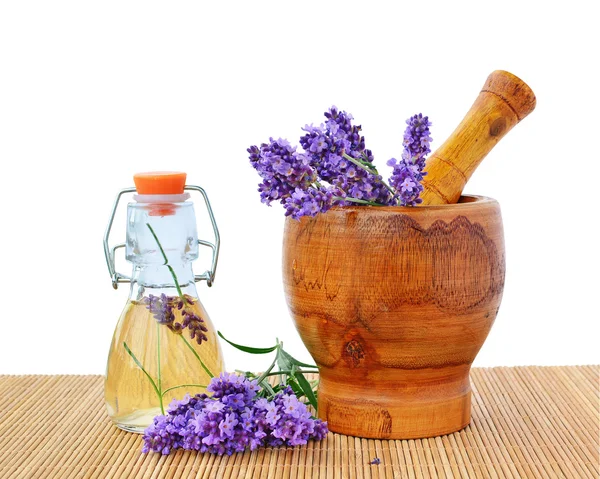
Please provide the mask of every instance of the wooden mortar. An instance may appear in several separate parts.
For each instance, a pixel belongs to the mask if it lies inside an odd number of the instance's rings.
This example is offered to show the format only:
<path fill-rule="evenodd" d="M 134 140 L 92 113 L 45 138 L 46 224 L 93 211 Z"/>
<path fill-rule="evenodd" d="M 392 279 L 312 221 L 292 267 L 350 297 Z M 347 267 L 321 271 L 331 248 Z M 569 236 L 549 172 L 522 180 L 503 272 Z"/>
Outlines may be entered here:
<path fill-rule="evenodd" d="M 305 217 L 298 221 L 287 218 L 285 225 L 283 256 L 283 276 L 286 299 L 298 332 L 320 370 L 319 414 L 334 432 L 362 437 L 403 439 L 427 437 L 454 432 L 466 426 L 470 421 L 471 392 L 469 370 L 495 319 L 501 299 L 505 274 L 503 230 L 499 205 L 495 200 L 477 196 L 465 196 L 456 204 L 415 208 L 401 207 L 336 207 L 313 218 Z"/>
<path fill-rule="evenodd" d="M 428 174 L 423 181 L 424 190 L 421 196 L 423 200 L 422 205 L 452 204 L 457 202 L 467 182 L 476 168 L 489 152 L 513 127 L 534 110 L 536 103 L 535 95 L 528 85 L 511 73 L 499 70 L 489 75 L 479 95 L 465 117 L 452 134 L 427 160 L 425 170 Z"/>

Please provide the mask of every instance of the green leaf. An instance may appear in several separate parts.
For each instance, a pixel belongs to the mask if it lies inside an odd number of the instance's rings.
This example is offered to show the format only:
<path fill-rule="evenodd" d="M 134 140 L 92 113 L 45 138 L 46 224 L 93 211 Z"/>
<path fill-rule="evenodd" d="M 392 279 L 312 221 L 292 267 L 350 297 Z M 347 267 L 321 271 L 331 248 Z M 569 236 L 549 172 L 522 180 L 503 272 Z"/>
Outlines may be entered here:
<path fill-rule="evenodd" d="M 317 410 L 318 406 L 317 404 L 317 400 L 311 386 L 307 380 L 302 373 L 296 372 L 295 376 L 300 386 L 307 398 L 310 404 Z"/>
<path fill-rule="evenodd" d="M 265 381 L 262 385 L 263 389 L 271 396 L 275 396 L 275 392 L 269 383 Z"/>
<path fill-rule="evenodd" d="M 235 348 L 248 353 L 255 354 L 266 354 L 272 352 L 278 348 L 278 344 L 272 347 L 264 348 L 256 348 L 240 345 L 232 342 L 225 338 L 219 330 L 218 335 L 225 341 Z"/>
<path fill-rule="evenodd" d="M 269 367 L 257 380 L 258 384 L 261 385 L 269 383 L 266 379 L 269 375 L 274 367 L 276 363 L 276 360 L 273 360 L 272 364 Z"/>
<path fill-rule="evenodd" d="M 276 394 L 284 389 L 284 386 L 280 383 L 273 386 L 272 385 L 272 390 L 274 394 Z"/>
<path fill-rule="evenodd" d="M 297 380 L 291 379 L 293 380 L 288 381 L 288 384 L 292 389 L 298 398 L 300 398 L 304 396 L 304 394 L 302 390 L 296 381 Z"/>
<path fill-rule="evenodd" d="M 290 361 L 291 356 L 284 351 L 283 349 L 279 348 L 277 352 L 277 354 L 276 358 L 277 364 L 280 370 L 288 370 L 292 369 L 293 363 L 294 362 Z"/>
<path fill-rule="evenodd" d="M 297 367 L 294 365 L 292 365 L 291 370 L 285 374 L 284 379 L 285 384 L 291 386 L 291 384 L 289 383 L 295 382 L 295 375 L 297 371 Z"/>
<path fill-rule="evenodd" d="M 292 357 L 289 353 L 286 352 L 282 349 L 280 349 L 280 353 L 290 365 L 287 367 L 284 368 L 280 366 L 281 369 L 291 369 L 291 367 L 289 367 L 292 365 L 296 365 L 302 367 L 306 367 L 310 368 L 317 369 L 317 366 L 301 362 Z"/>

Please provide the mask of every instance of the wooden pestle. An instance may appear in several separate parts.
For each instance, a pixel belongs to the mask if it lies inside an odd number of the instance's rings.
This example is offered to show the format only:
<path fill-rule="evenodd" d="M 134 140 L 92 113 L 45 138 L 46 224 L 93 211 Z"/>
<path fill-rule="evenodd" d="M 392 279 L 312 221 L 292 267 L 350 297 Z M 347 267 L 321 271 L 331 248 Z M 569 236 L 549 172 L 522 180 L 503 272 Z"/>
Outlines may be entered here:
<path fill-rule="evenodd" d="M 476 100 L 462 121 L 450 136 L 427 160 L 425 170 L 428 174 L 423 181 L 424 190 L 421 195 L 424 205 L 452 204 L 458 202 L 464 187 L 476 168 L 489 152 L 513 127 L 534 110 L 536 103 L 535 95 L 528 85 L 511 73 L 498 70 L 490 74 Z"/>

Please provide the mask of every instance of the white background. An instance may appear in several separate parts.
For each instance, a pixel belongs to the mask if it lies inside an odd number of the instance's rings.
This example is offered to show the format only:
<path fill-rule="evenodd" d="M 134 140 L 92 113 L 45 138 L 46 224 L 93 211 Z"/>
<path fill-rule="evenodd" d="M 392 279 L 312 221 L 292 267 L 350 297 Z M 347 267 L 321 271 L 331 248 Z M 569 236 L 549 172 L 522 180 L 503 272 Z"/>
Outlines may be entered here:
<path fill-rule="evenodd" d="M 420 110 L 431 117 L 434 150 L 451 132 L 470 106 L 491 70 L 506 69 L 523 78 L 537 94 L 538 108 L 502 140 L 477 170 L 465 191 L 499 199 L 504 217 L 508 267 L 503 304 L 491 334 L 476 361 L 477 366 L 599 363 L 598 198 L 598 27 L 588 2 L 481 2 L 414 2 L 392 7 L 393 2 L 139 2 L 25 1 L 0 3 L 0 246 L 2 293 L 0 373 L 103 373 L 112 333 L 127 296 L 127 286 L 112 290 L 103 255 L 101 240 L 113 198 L 120 188 L 131 186 L 133 172 L 161 169 L 188 171 L 188 183 L 203 185 L 211 198 L 222 235 L 222 255 L 214 288 L 199 285 L 199 294 L 218 329 L 241 343 L 268 346 L 277 335 L 299 359 L 309 359 L 288 315 L 281 283 L 282 209 L 261 205 L 256 188 L 259 179 L 248 164 L 246 148 L 275 136 L 297 141 L 304 123 L 321 123 L 323 111 L 333 104 L 354 114 L 382 171 L 387 158 L 400 156 L 404 119 Z M 264 369 L 266 358 L 250 357 L 224 346 L 228 368 Z M 114 242 L 123 241 L 122 210 Z M 199 233 L 210 240 L 210 230 L 204 226 Z"/>

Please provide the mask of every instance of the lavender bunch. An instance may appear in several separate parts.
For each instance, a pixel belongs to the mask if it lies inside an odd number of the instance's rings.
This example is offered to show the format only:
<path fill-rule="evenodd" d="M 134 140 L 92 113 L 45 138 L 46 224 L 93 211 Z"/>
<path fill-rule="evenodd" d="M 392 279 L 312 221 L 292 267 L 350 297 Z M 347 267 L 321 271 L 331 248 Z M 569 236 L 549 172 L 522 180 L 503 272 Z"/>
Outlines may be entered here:
<path fill-rule="evenodd" d="M 299 401 L 289 386 L 285 388 L 269 399 L 259 397 L 260 388 L 257 381 L 232 373 L 222 373 L 219 377 L 213 378 L 207 389 L 212 395 L 202 394 L 191 397 L 187 395 L 180 401 L 174 400 L 168 408 L 167 414 L 155 417 L 153 424 L 148 427 L 143 435 L 144 445 L 142 451 L 146 453 L 151 451 L 168 454 L 175 449 L 194 450 L 222 455 L 267 446 L 294 446 L 306 444 L 309 439 L 321 440 L 328 434 L 327 424 L 317 419 L 312 418 L 305 404 Z"/>
<path fill-rule="evenodd" d="M 377 206 L 393 205 L 414 206 L 422 202 L 419 196 L 423 189 L 420 183 L 424 175 L 425 157 L 430 151 L 429 120 L 420 113 L 407 120 L 408 127 L 404 136 L 404 152 L 400 161 L 393 158 L 386 163 L 394 168 L 388 185 L 375 167 L 372 151 L 366 148 L 361 126 L 352 124 L 353 116 L 332 106 L 325 114 L 326 122 L 320 126 L 306 125 L 302 130 L 306 133 L 299 139 L 304 152 L 299 152 L 285 140 L 272 140 L 259 146 L 252 146 L 248 149 L 251 163 L 264 181 L 258 186 L 262 201 L 268 205 L 276 199 L 284 206 L 286 215 L 298 220 L 303 216 L 311 216 L 328 211 L 332 206 L 356 203 Z"/>

